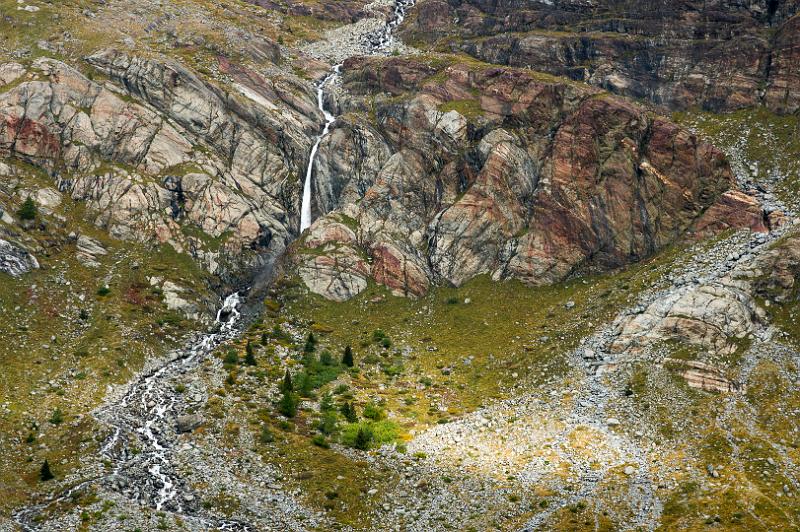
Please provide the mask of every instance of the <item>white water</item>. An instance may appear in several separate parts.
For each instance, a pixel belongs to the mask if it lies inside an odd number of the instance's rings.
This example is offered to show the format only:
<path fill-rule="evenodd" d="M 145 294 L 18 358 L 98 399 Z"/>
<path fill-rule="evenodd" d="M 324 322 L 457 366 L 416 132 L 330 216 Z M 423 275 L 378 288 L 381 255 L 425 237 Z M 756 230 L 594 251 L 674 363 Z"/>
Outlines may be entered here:
<path fill-rule="evenodd" d="M 89 485 L 101 480 L 127 476 L 139 469 L 145 470 L 153 482 L 147 481 L 138 486 L 142 489 L 138 499 L 144 506 L 154 502 L 156 510 L 162 510 L 170 502 L 172 510 L 181 513 L 183 509 L 178 497 L 180 488 L 178 479 L 172 471 L 170 442 L 160 433 L 164 426 L 173 424 L 180 409 L 179 398 L 171 392 L 169 376 L 185 372 L 196 362 L 223 342 L 237 336 L 237 325 L 241 318 L 239 307 L 244 299 L 237 293 L 233 293 L 226 298 L 216 317 L 215 326 L 212 332 L 204 334 L 186 348 L 176 352 L 173 357 L 151 373 L 134 382 L 120 399 L 97 411 L 94 416 L 114 428 L 113 432 L 100 449 L 100 455 L 115 464 L 112 472 L 80 483 L 44 503 L 22 509 L 14 514 L 14 518 L 24 531 L 35 530 L 35 517 L 51 506 L 68 499 Z M 201 523 L 211 528 L 222 530 L 251 530 L 246 524 L 230 520 L 207 521 L 200 518 Z M 131 453 L 131 439 L 138 439 L 138 453 Z M 138 419 L 142 421 L 141 425 L 132 430 Z M 156 492 L 148 496 L 148 487 Z M 138 477 L 132 476 L 131 480 L 136 482 Z M 135 433 L 139 438 L 131 438 Z"/>
<path fill-rule="evenodd" d="M 330 127 L 336 118 L 330 111 L 325 108 L 324 95 L 324 89 L 340 75 L 341 64 L 336 64 L 331 71 L 317 86 L 317 104 L 325 119 L 324 129 L 316 138 L 309 157 L 303 188 L 300 229 L 301 233 L 311 225 L 312 221 L 311 194 L 313 167 L 320 144 L 330 131 Z M 403 21 L 407 12 L 414 4 L 416 0 L 396 0 L 393 16 L 381 29 L 365 37 L 365 44 L 369 50 L 371 55 L 388 55 L 392 50 L 394 42 L 393 32 Z"/>
<path fill-rule="evenodd" d="M 169 395 L 166 403 L 162 402 L 165 395 L 156 387 L 160 382 L 160 378 L 171 366 L 165 365 L 145 380 L 140 400 L 142 411 L 149 413 L 143 426 L 137 429 L 145 441 L 145 449 L 151 450 L 152 456 L 148 471 L 160 487 L 155 502 L 157 510 L 161 510 L 168 501 L 175 501 L 179 512 L 181 510 L 180 503 L 176 501 L 177 490 L 176 486 L 167 472 L 169 468 L 168 449 L 162 445 L 152 427 L 162 424 L 175 405 L 176 399 L 174 395 Z M 233 293 L 226 298 L 216 317 L 216 324 L 220 325 L 217 332 L 204 335 L 201 340 L 189 348 L 189 354 L 181 360 L 181 365 L 185 366 L 191 363 L 200 355 L 206 354 L 230 336 L 241 315 L 238 308 L 242 301 L 238 293 Z M 155 408 L 151 409 L 147 406 L 151 401 L 156 402 Z M 128 402 L 123 400 L 122 407 Z"/>
<path fill-rule="evenodd" d="M 327 75 L 317 87 L 317 101 L 318 107 L 323 113 L 325 120 L 325 124 L 322 133 L 317 136 L 314 144 L 311 150 L 304 183 L 302 202 L 300 231 L 301 233 L 311 225 L 311 186 L 313 167 L 317 152 L 321 142 L 329 132 L 331 124 L 336 120 L 335 116 L 325 108 L 324 97 L 324 89 L 326 85 L 339 75 L 340 71 L 341 65 L 335 65 L 331 73 Z"/>

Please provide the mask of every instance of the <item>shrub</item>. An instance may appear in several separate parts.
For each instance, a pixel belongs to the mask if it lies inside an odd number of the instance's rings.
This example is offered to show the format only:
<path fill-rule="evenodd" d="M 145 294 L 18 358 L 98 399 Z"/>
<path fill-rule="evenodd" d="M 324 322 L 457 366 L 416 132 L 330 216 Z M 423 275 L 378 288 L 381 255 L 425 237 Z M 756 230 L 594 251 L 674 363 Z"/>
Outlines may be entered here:
<path fill-rule="evenodd" d="M 22 220 L 34 220 L 38 215 L 38 210 L 37 206 L 32 198 L 28 196 L 21 206 L 17 213 L 18 217 Z"/>
<path fill-rule="evenodd" d="M 373 403 L 370 403 L 365 406 L 363 413 L 363 417 L 377 421 L 385 419 L 386 415 L 384 411 L 379 407 Z"/>
<path fill-rule="evenodd" d="M 297 409 L 299 400 L 296 394 L 289 391 L 285 391 L 278 403 L 278 411 L 286 417 L 291 418 L 297 414 Z"/>
<path fill-rule="evenodd" d="M 299 394 L 305 397 L 311 397 L 314 387 L 314 383 L 312 378 L 307 372 L 301 372 L 296 375 L 295 379 L 296 383 L 296 388 Z"/>
<path fill-rule="evenodd" d="M 111 291 L 109 286 L 108 285 L 104 285 L 100 287 L 99 287 L 97 291 L 97 295 L 103 297 L 109 295 Z"/>
<path fill-rule="evenodd" d="M 326 439 L 323 435 L 319 434 L 312 438 L 312 442 L 313 444 L 326 449 L 330 447 L 330 446 Z"/>
<path fill-rule="evenodd" d="M 332 366 L 334 362 L 333 363 L 333 358 L 331 353 L 326 350 L 321 353 L 320 358 L 320 363 L 323 365 L 328 366 Z"/>
<path fill-rule="evenodd" d="M 358 417 L 356 410 L 352 402 L 345 402 L 340 406 L 340 411 L 346 420 L 351 423 L 355 423 L 357 421 Z"/>
<path fill-rule="evenodd" d="M 60 408 L 56 408 L 53 413 L 49 421 L 50 423 L 54 425 L 58 425 L 62 423 L 64 421 L 64 417 L 62 412 Z"/>
<path fill-rule="evenodd" d="M 342 367 L 337 364 L 334 364 L 332 359 L 326 359 L 323 355 L 319 360 L 311 353 L 305 353 L 301 362 L 305 368 L 302 372 L 296 375 L 296 379 L 298 382 L 298 389 L 302 388 L 308 396 L 312 390 L 314 390 L 336 379 L 342 371 Z M 300 384 L 301 378 L 303 381 L 302 387 Z"/>
<path fill-rule="evenodd" d="M 239 357 L 237 352 L 233 349 L 229 349 L 226 354 L 222 362 L 227 365 L 235 365 L 239 363 Z"/>
<path fill-rule="evenodd" d="M 379 446 L 388 443 L 396 442 L 399 438 L 400 432 L 397 424 L 391 421 L 384 420 L 379 422 L 369 421 L 363 421 L 359 423 L 351 423 L 343 427 L 341 433 L 341 440 L 343 444 L 364 450 L 364 440 L 366 440 L 366 449 L 374 445 Z M 359 432 L 363 433 L 359 438 Z"/>
<path fill-rule="evenodd" d="M 372 434 L 370 430 L 365 427 L 359 427 L 354 440 L 353 446 L 358 449 L 363 450 L 367 450 L 372 440 Z"/>
<path fill-rule="evenodd" d="M 386 375 L 390 377 L 399 376 L 403 371 L 403 366 L 400 364 L 393 364 L 388 366 L 383 367 L 383 371 Z"/>
<path fill-rule="evenodd" d="M 333 412 L 329 411 L 324 413 L 320 419 L 318 426 L 319 431 L 324 434 L 329 435 L 333 433 L 337 430 L 337 415 Z"/>
<path fill-rule="evenodd" d="M 245 364 L 252 366 L 256 366 L 257 364 L 254 354 L 254 349 L 249 339 L 246 344 L 246 351 Z"/>
<path fill-rule="evenodd" d="M 382 347 L 387 349 L 391 347 L 392 343 L 390 339 L 389 338 L 385 338 L 380 342 Z"/>
<path fill-rule="evenodd" d="M 335 411 L 335 408 L 331 394 L 326 394 L 321 397 L 319 408 L 321 412 L 331 412 Z"/>
<path fill-rule="evenodd" d="M 259 441 L 263 444 L 273 443 L 274 439 L 274 435 L 268 425 L 263 425 L 259 437 Z"/>

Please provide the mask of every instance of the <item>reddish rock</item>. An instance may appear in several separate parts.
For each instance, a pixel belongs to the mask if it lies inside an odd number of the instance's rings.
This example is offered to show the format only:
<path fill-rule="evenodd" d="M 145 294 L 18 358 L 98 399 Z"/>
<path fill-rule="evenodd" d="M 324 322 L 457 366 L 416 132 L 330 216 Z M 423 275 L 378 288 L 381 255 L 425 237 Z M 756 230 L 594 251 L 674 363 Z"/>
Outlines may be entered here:
<path fill-rule="evenodd" d="M 390 289 L 396 295 L 412 296 L 416 297 L 424 295 L 429 287 L 428 279 L 425 271 L 420 268 L 392 244 L 383 242 L 379 242 L 372 246 L 371 255 L 373 259 L 372 268 L 372 275 L 374 280 Z"/>
<path fill-rule="evenodd" d="M 692 229 L 697 238 L 704 238 L 728 229 L 738 229 L 747 228 L 756 232 L 768 232 L 772 223 L 765 215 L 760 205 L 756 199 L 738 190 L 730 190 L 725 193 L 710 207 L 704 213 L 695 223 Z M 773 219 L 777 220 L 777 214 Z"/>
<path fill-rule="evenodd" d="M 13 153 L 37 160 L 46 159 L 57 160 L 61 153 L 61 146 L 60 139 L 49 131 L 45 125 L 25 117 L 11 116 L 0 114 L 0 154 L 9 155 Z"/>
<path fill-rule="evenodd" d="M 646 258 L 693 230 L 709 235 L 727 228 L 764 230 L 763 212 L 752 198 L 735 191 L 735 181 L 723 154 L 672 122 L 630 102 L 590 88 L 525 71 L 471 63 L 429 64 L 422 59 L 361 58 L 345 63 L 344 82 L 351 96 L 341 102 L 343 108 L 365 106 L 378 117 L 376 126 L 347 121 L 350 137 L 377 154 L 381 142 L 390 155 L 370 159 L 368 175 L 360 169 L 359 189 L 351 189 L 344 210 L 357 223 L 355 243 L 352 237 L 341 238 L 333 253 L 364 254 L 372 258 L 371 278 L 400 295 L 421 295 L 436 281 L 459 285 L 482 273 L 497 279 L 517 278 L 534 285 L 556 282 L 582 270 L 606 270 Z M 334 174 L 324 169 L 317 174 L 317 188 L 334 190 L 342 187 L 332 181 Z M 336 223 L 336 210 L 318 220 L 319 225 Z M 320 161 L 330 159 L 332 146 L 321 146 Z M 335 152 L 367 160 L 358 149 Z M 330 285 L 331 279 L 315 281 L 317 287 Z M 340 161 L 338 168 L 352 167 Z M 312 229 L 311 242 L 319 232 Z"/>

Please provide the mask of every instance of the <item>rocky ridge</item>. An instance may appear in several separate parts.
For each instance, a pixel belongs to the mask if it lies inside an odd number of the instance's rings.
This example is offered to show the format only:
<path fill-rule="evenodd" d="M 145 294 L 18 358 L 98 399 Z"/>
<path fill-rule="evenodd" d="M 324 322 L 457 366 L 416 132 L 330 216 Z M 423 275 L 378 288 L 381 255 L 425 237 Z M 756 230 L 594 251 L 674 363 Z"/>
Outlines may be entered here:
<path fill-rule="evenodd" d="M 632 3 L 617 0 L 585 1 L 562 0 L 520 3 L 501 1 L 428 0 L 420 3 L 414 22 L 406 27 L 405 37 L 418 45 L 467 53 L 484 61 L 534 69 L 571 77 L 619 94 L 648 100 L 671 109 L 700 108 L 720 112 L 761 105 L 779 113 L 794 113 L 800 104 L 797 71 L 792 65 L 796 59 L 800 5 L 795 0 L 759 1 L 745 4 L 727 1 L 667 3 L 655 1 Z"/>
<path fill-rule="evenodd" d="M 56 179 L 60 190 L 86 203 L 95 214 L 95 223 L 117 238 L 144 241 L 154 239 L 191 253 L 213 273 L 223 273 L 223 261 L 231 274 L 263 264 L 258 256 L 279 256 L 297 226 L 298 185 L 293 176 L 299 174 L 316 114 L 312 95 L 302 83 L 286 78 L 277 82 L 282 88 L 261 84 L 251 91 L 240 84 L 244 96 L 226 95 L 178 64 L 145 60 L 110 50 L 90 56 L 86 61 L 117 84 L 98 84 L 64 63 L 48 59 L 37 60 L 29 70 L 18 64 L 7 64 L 4 70 L 15 73 L 17 84 L 0 95 L 0 153 L 42 167 Z M 188 227 L 195 228 L 195 234 L 186 235 Z M 275 91 L 285 95 L 282 101 Z"/>

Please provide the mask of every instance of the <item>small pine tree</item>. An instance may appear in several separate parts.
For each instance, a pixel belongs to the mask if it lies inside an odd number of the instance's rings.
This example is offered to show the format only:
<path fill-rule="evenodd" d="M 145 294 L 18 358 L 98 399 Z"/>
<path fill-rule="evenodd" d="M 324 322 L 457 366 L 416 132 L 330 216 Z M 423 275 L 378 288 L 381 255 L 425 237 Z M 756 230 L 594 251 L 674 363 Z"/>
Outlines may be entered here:
<path fill-rule="evenodd" d="M 315 351 L 316 347 L 317 341 L 313 333 L 314 332 L 309 332 L 304 348 L 305 353 L 311 353 Z"/>
<path fill-rule="evenodd" d="M 292 392 L 294 388 L 292 380 L 291 375 L 288 369 L 287 369 L 281 384 L 281 391 L 285 393 Z"/>
<path fill-rule="evenodd" d="M 297 412 L 298 402 L 297 395 L 290 391 L 284 391 L 283 395 L 278 404 L 278 411 L 286 417 L 291 418 L 295 416 Z"/>
<path fill-rule="evenodd" d="M 358 416 L 355 408 L 352 402 L 346 402 L 341 406 L 340 411 L 345 418 L 348 422 L 353 423 L 357 422 Z"/>
<path fill-rule="evenodd" d="M 252 366 L 256 366 L 257 364 L 254 353 L 254 349 L 249 339 L 246 345 L 246 351 L 245 364 Z"/>
<path fill-rule="evenodd" d="M 45 460 L 41 467 L 39 476 L 41 481 L 48 481 L 54 479 L 55 477 L 52 472 L 49 465 L 48 460 Z"/>
<path fill-rule="evenodd" d="M 320 401 L 319 407 L 321 412 L 330 412 L 335 410 L 332 395 L 328 393 L 328 394 L 323 395 Z"/>
<path fill-rule="evenodd" d="M 371 439 L 371 434 L 363 427 L 359 427 L 359 428 L 354 441 L 354 447 L 361 450 L 367 450 L 369 447 Z"/>
<path fill-rule="evenodd" d="M 342 364 L 348 367 L 353 367 L 354 363 L 353 354 L 351 346 L 347 345 L 345 349 L 343 355 L 342 360 Z"/>
<path fill-rule="evenodd" d="M 17 214 L 21 220 L 33 220 L 37 217 L 38 213 L 38 209 L 35 203 L 29 195 L 20 208 L 17 212 Z"/>
<path fill-rule="evenodd" d="M 262 333 L 260 342 L 262 346 L 264 346 L 268 345 L 269 341 L 268 336 L 266 332 L 265 332 L 263 333 Z"/>

